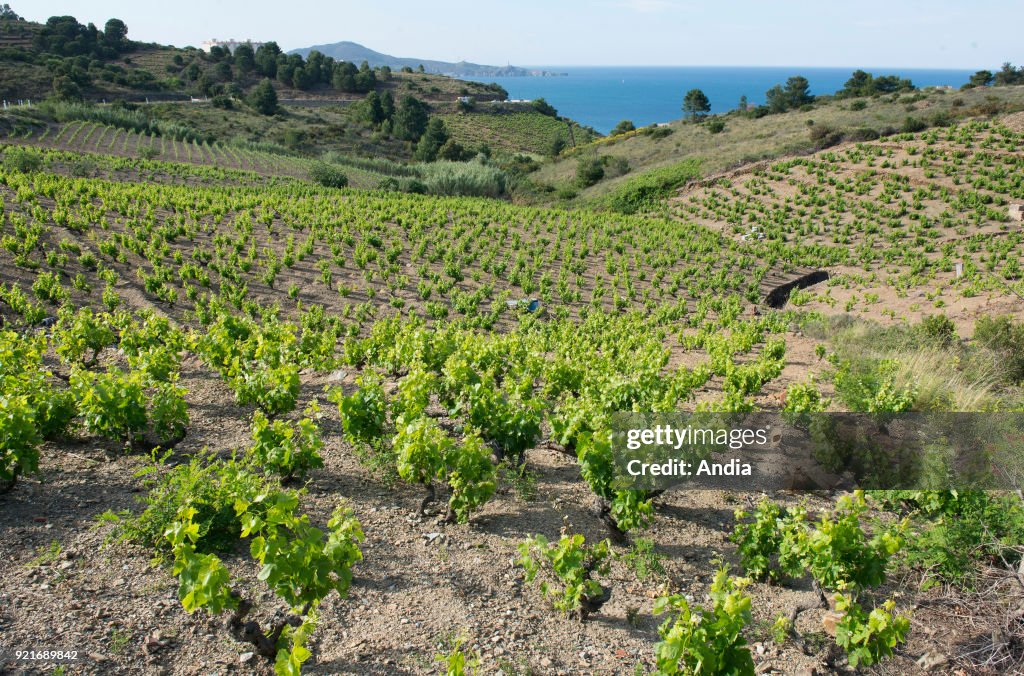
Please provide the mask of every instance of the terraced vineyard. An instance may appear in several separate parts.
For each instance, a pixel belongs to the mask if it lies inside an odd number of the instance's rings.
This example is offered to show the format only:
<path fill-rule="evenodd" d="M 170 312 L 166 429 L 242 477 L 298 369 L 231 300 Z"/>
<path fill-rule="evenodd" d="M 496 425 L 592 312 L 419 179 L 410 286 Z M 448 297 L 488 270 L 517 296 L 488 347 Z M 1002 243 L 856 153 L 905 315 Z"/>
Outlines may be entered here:
<path fill-rule="evenodd" d="M 0 176 L 0 319 L 0 473 L 2 514 L 0 645 L 79 651 L 78 672 L 429 673 L 649 673 L 759 673 L 879 667 L 905 673 L 1015 665 L 1020 593 L 1013 586 L 1024 537 L 1024 509 L 1015 495 L 1000 493 L 775 493 L 625 489 L 613 482 L 610 417 L 620 411 L 816 412 L 828 409 L 886 413 L 958 406 L 947 391 L 954 378 L 989 410 L 1021 411 L 1014 344 L 1024 325 L 982 316 L 1013 305 L 1011 260 L 1021 242 L 1000 209 L 1019 195 L 1019 135 L 1001 126 L 970 124 L 939 138 L 914 135 L 774 164 L 742 178 L 717 179 L 673 202 L 674 218 L 520 207 L 497 201 L 327 189 L 293 178 L 282 158 L 125 135 L 104 127 L 76 124 L 6 144 Z M 827 298 L 846 284 L 857 294 L 884 280 L 901 293 L 935 293 L 950 316 L 898 322 L 876 302 L 846 309 L 896 328 L 847 317 Z M 764 305 L 764 284 L 809 266 L 830 269 L 835 286 L 795 292 L 784 310 Z M 139 146 L 156 148 L 162 161 L 104 156 L 143 154 Z M 930 363 L 902 360 L 911 346 L 928 352 Z M 975 340 L 961 340 L 956 330 L 978 319 Z M 955 257 L 963 257 L 963 276 L 947 278 Z M 90 176 L 76 170 L 87 156 L 97 165 Z M 924 388 L 924 370 L 947 379 Z"/>
<path fill-rule="evenodd" d="M 549 154 L 554 144 L 559 141 L 566 147 L 587 143 L 596 138 L 595 134 L 573 122 L 568 122 L 533 111 L 497 110 L 477 113 L 458 113 L 442 115 L 445 124 L 456 141 L 468 147 L 475 147 L 486 144 L 517 152 L 525 151 L 540 155 Z"/>
<path fill-rule="evenodd" d="M 43 129 L 28 128 L 20 134 L 8 138 L 8 142 L 15 142 L 62 150 L 112 156 L 152 159 L 158 159 L 168 162 L 187 163 L 256 172 L 262 175 L 304 177 L 308 174 L 308 160 L 255 151 L 223 144 L 214 144 L 183 141 L 163 136 L 147 135 L 90 122 L 77 121 L 63 124 L 48 125 Z"/>
<path fill-rule="evenodd" d="M 630 173 L 606 179 L 580 191 L 580 203 L 595 200 L 615 190 L 638 173 L 674 165 L 688 158 L 700 158 L 704 172 L 716 174 L 774 158 L 811 154 L 819 147 L 810 133 L 841 134 L 860 139 L 891 135 L 903 128 L 908 119 L 926 122 L 937 120 L 944 126 L 951 119 L 985 117 L 1024 110 L 1024 86 L 1010 86 L 951 92 L 937 90 L 916 92 L 910 96 L 897 94 L 864 100 L 864 107 L 851 100 L 818 101 L 811 109 L 755 118 L 736 111 L 724 115 L 725 131 L 715 134 L 705 126 L 678 119 L 656 132 L 652 129 L 599 139 L 544 166 L 535 174 L 535 181 L 559 188 L 573 185 L 579 158 L 594 155 L 628 163 Z"/>
<path fill-rule="evenodd" d="M 678 218 L 704 224 L 738 241 L 759 241 L 771 248 L 788 249 L 802 261 L 817 257 L 819 266 L 835 270 L 829 294 L 801 296 L 801 305 L 816 308 L 839 304 L 848 311 L 866 304 L 882 304 L 894 318 L 931 312 L 990 294 L 1024 293 L 1021 272 L 1023 234 L 1020 222 L 1011 220 L 1010 206 L 1024 202 L 1024 138 L 1006 126 L 985 122 L 975 122 L 944 130 L 893 136 L 877 142 L 855 144 L 801 158 L 765 163 L 703 181 L 701 185 L 684 190 L 672 205 Z"/>

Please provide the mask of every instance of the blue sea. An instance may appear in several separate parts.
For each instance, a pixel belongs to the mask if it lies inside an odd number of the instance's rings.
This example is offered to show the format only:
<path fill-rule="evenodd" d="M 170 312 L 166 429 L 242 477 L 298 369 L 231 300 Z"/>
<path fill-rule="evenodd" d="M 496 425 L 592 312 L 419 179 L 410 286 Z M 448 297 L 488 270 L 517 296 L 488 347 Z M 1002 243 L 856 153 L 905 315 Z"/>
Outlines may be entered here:
<path fill-rule="evenodd" d="M 682 118 L 681 105 L 685 93 L 692 88 L 702 89 L 710 99 L 713 112 L 724 112 L 736 107 L 744 94 L 752 105 L 763 103 L 768 89 L 794 75 L 802 75 L 809 80 L 812 94 L 832 94 L 841 88 L 856 68 L 761 67 L 590 67 L 530 66 L 531 69 L 568 74 L 563 77 L 521 77 L 477 78 L 481 82 L 497 82 L 515 99 L 534 99 L 543 97 L 563 115 L 606 134 L 621 120 L 629 118 L 637 127 Z M 967 81 L 974 70 L 868 69 L 877 76 L 891 74 L 910 79 L 918 87 L 940 85 L 960 86 Z"/>

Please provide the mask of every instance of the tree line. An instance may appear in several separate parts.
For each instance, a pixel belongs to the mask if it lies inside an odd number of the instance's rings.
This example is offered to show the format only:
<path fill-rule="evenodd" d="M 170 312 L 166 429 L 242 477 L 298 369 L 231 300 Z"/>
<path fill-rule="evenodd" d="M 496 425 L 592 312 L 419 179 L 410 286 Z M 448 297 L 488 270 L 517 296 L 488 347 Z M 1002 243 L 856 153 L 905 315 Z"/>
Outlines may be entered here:
<path fill-rule="evenodd" d="M 242 77 L 254 75 L 278 80 L 282 85 L 306 91 L 319 85 L 326 85 L 343 92 L 366 93 L 375 90 L 378 80 L 387 81 L 391 76 L 391 70 L 387 65 L 375 70 L 365 61 L 359 66 L 347 61 L 338 61 L 315 50 L 305 59 L 299 54 L 284 54 L 276 42 L 266 42 L 255 49 L 249 44 L 241 44 L 232 51 L 218 46 L 213 46 L 205 57 L 223 70 L 226 65 L 228 74 L 233 66 Z"/>
<path fill-rule="evenodd" d="M 84 25 L 71 16 L 55 16 L 49 18 L 33 40 L 33 47 L 40 52 L 66 57 L 86 56 L 103 59 L 115 59 L 124 52 L 134 49 L 135 45 L 127 39 L 128 28 L 121 19 L 112 18 L 107 21 L 102 32 L 92 23 Z"/>
<path fill-rule="evenodd" d="M 980 70 L 971 76 L 964 88 L 972 88 L 982 86 L 1005 86 L 1020 85 L 1024 84 L 1024 67 L 1016 68 L 1009 62 L 1005 62 L 999 71 L 993 72 L 989 70 Z"/>
<path fill-rule="evenodd" d="M 742 112 L 751 114 L 756 117 L 796 110 L 814 103 L 817 97 L 810 92 L 810 84 L 806 77 L 796 75 L 791 77 L 783 84 L 777 84 L 765 92 L 765 104 L 757 106 L 750 105 L 745 95 L 740 98 L 738 109 Z M 911 80 L 892 75 L 877 76 L 862 70 L 856 70 L 835 95 L 837 99 L 873 96 L 915 90 L 915 86 Z M 691 121 L 700 121 L 711 112 L 711 101 L 702 90 L 696 88 L 688 91 L 684 97 L 682 110 Z"/>

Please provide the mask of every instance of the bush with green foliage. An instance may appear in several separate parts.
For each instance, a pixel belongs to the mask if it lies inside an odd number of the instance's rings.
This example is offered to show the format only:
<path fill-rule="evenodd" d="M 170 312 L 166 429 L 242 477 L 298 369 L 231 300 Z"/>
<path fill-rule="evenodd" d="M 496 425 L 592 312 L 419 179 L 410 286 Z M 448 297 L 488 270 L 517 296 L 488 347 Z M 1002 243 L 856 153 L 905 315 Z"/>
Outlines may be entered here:
<path fill-rule="evenodd" d="M 943 347 L 947 347 L 954 343 L 957 339 L 957 334 L 955 325 L 946 315 L 942 314 L 928 316 L 923 318 L 917 328 L 926 341 L 936 344 Z"/>
<path fill-rule="evenodd" d="M 841 621 L 843 628 L 837 635 L 837 644 L 848 652 L 851 665 L 871 665 L 878 659 L 892 654 L 892 647 L 905 639 L 910 623 L 905 617 L 893 617 L 891 600 L 874 609 L 868 619 L 856 601 L 857 595 L 864 590 L 882 585 L 886 579 L 887 568 L 894 557 L 905 545 L 906 520 L 891 526 L 876 525 L 874 534 L 865 530 L 862 521 L 867 517 L 868 505 L 863 490 L 840 498 L 832 512 L 823 515 L 816 525 L 808 521 L 806 508 L 802 506 L 786 509 L 765 498 L 751 515 L 741 509 L 736 511 L 737 524 L 730 539 L 737 544 L 742 567 L 751 577 L 779 582 L 788 577 L 797 578 L 809 573 L 824 605 L 824 590 L 837 591 L 847 613 Z"/>
<path fill-rule="evenodd" d="M 160 455 L 153 454 L 152 460 L 136 473 L 146 491 L 141 500 L 144 509 L 136 515 L 106 513 L 105 519 L 116 522 L 115 538 L 140 543 L 156 550 L 159 559 L 170 553 L 170 545 L 164 538 L 165 533 L 177 519 L 181 506 L 189 506 L 196 510 L 193 520 L 204 534 L 197 550 L 205 552 L 230 551 L 237 543 L 241 522 L 233 507 L 238 500 L 250 501 L 273 487 L 262 475 L 252 469 L 248 462 L 218 459 L 214 453 L 201 452 L 191 457 L 188 462 L 169 466 L 170 451 Z"/>
<path fill-rule="evenodd" d="M 903 133 L 915 133 L 923 131 L 929 127 L 927 123 L 912 116 L 907 116 L 902 123 L 900 130 Z"/>
<path fill-rule="evenodd" d="M 116 338 L 110 315 L 104 313 L 94 314 L 91 308 L 85 307 L 75 311 L 70 308 L 64 308 L 58 314 L 58 321 L 54 335 L 56 352 L 62 359 L 71 364 L 89 367 L 95 365 L 100 351 L 115 344 Z"/>
<path fill-rule="evenodd" d="M 713 606 L 709 609 L 703 608 L 691 609 L 690 602 L 681 594 L 659 597 L 654 604 L 654 614 L 671 613 L 658 629 L 661 640 L 654 648 L 658 675 L 673 676 L 680 674 L 718 674 L 749 675 L 754 673 L 753 659 L 743 634 L 744 628 L 752 622 L 751 598 L 742 591 L 750 580 L 730 576 L 724 567 L 717 572 L 709 593 Z"/>
<path fill-rule="evenodd" d="M 280 321 L 274 312 L 266 312 L 259 323 L 251 319 L 232 315 L 219 305 L 200 309 L 200 319 L 206 326 L 204 333 L 190 335 L 189 345 L 234 388 L 238 404 L 254 404 L 270 416 L 294 410 L 300 390 L 299 365 L 303 361 L 298 351 L 298 342 L 293 325 Z"/>
<path fill-rule="evenodd" d="M 1017 383 L 1024 381 L 1024 322 L 1016 323 L 1011 315 L 998 317 L 984 316 L 975 321 L 974 332 L 974 340 L 981 345 L 993 351 L 1001 357 L 1005 375 L 1010 382 Z"/>
<path fill-rule="evenodd" d="M 250 539 L 250 554 L 261 567 L 258 577 L 289 608 L 287 613 L 279 612 L 265 630 L 256 621 L 246 619 L 254 603 L 232 587 L 231 572 L 216 555 L 200 553 L 204 534 L 196 522 L 197 509 L 182 505 L 175 521 L 164 534 L 174 554 L 173 573 L 179 580 L 179 599 L 188 614 L 204 608 L 215 615 L 230 609 L 234 613 L 225 625 L 237 640 L 251 643 L 256 653 L 273 662 L 276 674 L 298 675 L 311 653 L 305 645 L 317 622 L 317 609 L 325 597 L 333 591 L 345 597 L 352 581 L 352 566 L 363 558 L 358 545 L 364 538 L 361 527 L 349 508 L 339 505 L 328 522 L 326 533 L 312 525 L 307 515 L 296 513 L 298 499 L 294 493 L 278 492 L 258 495 L 251 500 L 236 500 L 234 510 L 241 523 L 240 537 Z"/>
<path fill-rule="evenodd" d="M 520 556 L 516 563 L 523 568 L 526 581 L 531 583 L 543 569 L 553 581 L 543 580 L 540 585 L 542 595 L 551 599 L 555 608 L 566 613 L 577 613 L 584 621 L 589 613 L 597 611 L 610 596 L 610 590 L 605 589 L 593 576 L 607 573 L 610 545 L 606 539 L 592 546 L 586 546 L 584 535 L 561 535 L 557 542 L 549 542 L 545 536 L 539 535 L 518 545 Z"/>
<path fill-rule="evenodd" d="M 433 419 L 425 416 L 401 421 L 393 442 L 399 476 L 405 481 L 422 484 L 428 488 L 428 495 L 421 506 L 421 512 L 434 497 L 434 482 L 439 481 L 448 485 L 452 493 L 448 506 L 447 522 L 467 522 L 470 513 L 490 499 L 496 488 L 496 469 L 490 458 L 490 452 L 476 433 L 468 433 L 461 445 L 455 444 Z"/>
<path fill-rule="evenodd" d="M 785 577 L 785 573 L 777 563 L 784 532 L 783 508 L 764 497 L 755 509 L 752 514 L 742 510 L 735 511 L 736 526 L 730 539 L 737 545 L 741 566 L 746 574 L 757 580 L 781 581 Z M 749 523 L 744 520 L 753 517 Z"/>
<path fill-rule="evenodd" d="M 584 187 L 592 186 L 604 178 L 605 173 L 603 159 L 599 156 L 594 156 L 590 157 L 582 157 L 577 161 L 576 176 L 576 181 L 579 186 Z"/>
<path fill-rule="evenodd" d="M 4 424 L 10 427 L 3 437 L 8 439 L 5 460 L 1 461 L 7 468 L 18 467 L 25 471 L 34 471 L 37 457 L 33 440 L 52 439 L 63 434 L 76 414 L 72 393 L 61 385 L 44 366 L 44 359 L 49 343 L 45 336 L 4 331 L 0 333 L 0 396 L 6 397 Z M 23 423 L 30 418 L 35 430 L 34 436 L 28 433 Z M 8 468 L 8 477 L 0 480 L 12 481 L 16 472 Z"/>
<path fill-rule="evenodd" d="M 35 411 L 25 395 L 15 395 L 4 392 L 0 397 L 0 490 L 6 490 L 14 484 L 19 475 L 35 472 L 38 468 L 39 456 L 37 447 L 41 440 L 36 425 Z"/>
<path fill-rule="evenodd" d="M 837 594 L 835 598 L 835 608 L 842 616 L 836 626 L 836 643 L 847 653 L 850 666 L 854 668 L 869 667 L 892 655 L 897 645 L 906 641 L 910 628 L 910 619 L 905 615 L 894 615 L 895 602 L 891 599 L 876 607 L 868 614 L 852 596 Z"/>
<path fill-rule="evenodd" d="M 975 490 L 960 491 L 888 491 L 875 493 L 891 509 L 899 511 L 909 519 L 912 537 L 908 537 L 903 556 L 905 564 L 922 574 L 924 587 L 946 584 L 968 589 L 974 588 L 978 582 L 978 575 L 985 565 L 1018 565 L 1021 560 L 1020 542 L 1024 542 L 1024 504 L 1015 495 Z"/>
<path fill-rule="evenodd" d="M 337 404 L 344 436 L 349 443 L 369 443 L 382 434 L 386 421 L 388 404 L 384 390 L 378 377 L 371 373 L 365 373 L 356 380 L 357 389 L 352 395 L 345 395 L 340 388 L 332 389 L 328 395 L 329 400 Z"/>
<path fill-rule="evenodd" d="M 3 159 L 5 168 L 10 171 L 15 171 L 23 173 L 33 173 L 39 171 L 42 166 L 42 158 L 38 153 L 30 149 L 14 147 L 9 147 L 4 152 Z"/>
<path fill-rule="evenodd" d="M 609 136 L 614 136 L 623 134 L 637 130 L 634 124 L 631 120 L 627 120 L 623 119 L 609 132 Z"/>
<path fill-rule="evenodd" d="M 861 522 L 865 517 L 868 508 L 864 493 L 859 491 L 840 498 L 831 514 L 823 515 L 817 524 L 811 525 L 806 521 L 807 513 L 802 506 L 789 510 L 782 525 L 783 535 L 779 544 L 779 565 L 786 574 L 796 577 L 806 572 L 824 589 L 835 590 L 847 589 L 858 590 L 881 585 L 886 580 L 886 568 L 891 558 L 903 547 L 902 524 L 892 527 L 878 527 L 874 534 L 865 531 Z"/>
<path fill-rule="evenodd" d="M 853 494 L 841 497 L 832 513 L 823 515 L 817 524 L 808 523 L 806 507 L 784 509 L 767 499 L 762 501 L 752 515 L 742 510 L 735 512 L 737 523 L 731 539 L 738 545 L 742 565 L 747 573 L 756 579 L 782 580 L 786 577 L 799 577 L 807 573 L 824 589 L 861 589 L 878 586 L 885 581 L 888 562 L 904 545 L 902 531 L 907 524 L 902 523 L 894 527 L 878 528 L 874 534 L 865 531 L 861 523 L 867 510 L 865 495 L 859 490 Z M 753 519 L 749 524 L 744 521 L 751 515 Z"/>
<path fill-rule="evenodd" d="M 848 406 L 850 411 L 874 413 L 897 413 L 911 410 L 917 397 L 916 387 L 910 386 L 901 388 L 896 384 L 894 374 L 898 365 L 893 360 L 869 360 L 864 362 L 852 363 L 848 361 L 839 363 L 833 376 L 837 396 Z"/>
<path fill-rule="evenodd" d="M 700 177 L 699 160 L 688 159 L 674 165 L 649 171 L 636 175 L 620 185 L 605 198 L 603 202 L 610 210 L 625 214 L 633 214 L 656 207 L 662 199 L 689 181 Z"/>
<path fill-rule="evenodd" d="M 298 398 L 300 388 L 299 369 L 295 363 L 283 363 L 277 366 L 272 366 L 258 362 L 249 362 L 234 377 L 232 381 L 236 394 L 236 401 L 242 405 L 252 404 L 268 414 L 273 415 L 285 413 L 294 409 Z"/>
<path fill-rule="evenodd" d="M 272 115 L 276 113 L 278 109 L 278 95 L 270 79 L 265 77 L 250 93 L 247 102 L 254 109 L 262 115 Z"/>
<path fill-rule="evenodd" d="M 558 113 L 556 109 L 542 97 L 536 99 L 531 102 L 531 107 L 538 112 L 549 117 L 557 117 Z"/>
<path fill-rule="evenodd" d="M 406 188 L 410 192 L 421 192 L 442 196 L 499 197 L 505 194 L 509 183 L 508 177 L 502 170 L 483 161 L 457 162 L 441 160 L 423 166 L 421 180 L 417 182 L 424 190 L 419 191 Z"/>
<path fill-rule="evenodd" d="M 187 404 L 184 399 L 185 390 L 172 382 L 148 382 L 144 372 L 138 371 L 127 373 L 115 367 L 97 373 L 74 367 L 70 376 L 70 390 L 81 425 L 87 432 L 107 438 L 136 444 L 142 442 L 148 431 L 152 431 L 164 446 L 171 445 L 183 438 L 188 422 Z"/>
<path fill-rule="evenodd" d="M 805 427 L 809 422 L 812 414 L 819 413 L 825 410 L 829 401 L 823 398 L 819 389 L 812 379 L 804 383 L 792 383 L 787 389 L 782 411 L 784 419 L 791 424 Z"/>
<path fill-rule="evenodd" d="M 333 188 L 343 188 L 348 186 L 349 182 L 348 176 L 339 168 L 333 165 L 320 161 L 316 161 L 311 164 L 308 171 L 308 176 L 310 180 L 323 186 Z"/>
<path fill-rule="evenodd" d="M 147 428 L 147 403 L 144 381 L 134 373 L 127 373 L 113 367 L 105 372 L 95 373 L 76 368 L 71 371 L 70 386 L 83 428 L 88 432 L 111 439 L 135 442 L 141 440 Z"/>
<path fill-rule="evenodd" d="M 844 140 L 845 135 L 843 131 L 824 124 L 816 124 L 810 127 L 809 134 L 810 139 L 816 149 L 823 149 L 831 147 L 840 143 Z"/>
<path fill-rule="evenodd" d="M 246 458 L 263 469 L 278 474 L 284 482 L 296 478 L 301 478 L 311 469 L 323 467 L 323 460 L 319 453 L 323 446 L 319 428 L 314 419 L 318 410 L 314 403 L 306 412 L 306 416 L 295 423 L 279 420 L 270 422 L 260 410 L 254 413 L 252 427 L 253 444 L 246 453 Z"/>

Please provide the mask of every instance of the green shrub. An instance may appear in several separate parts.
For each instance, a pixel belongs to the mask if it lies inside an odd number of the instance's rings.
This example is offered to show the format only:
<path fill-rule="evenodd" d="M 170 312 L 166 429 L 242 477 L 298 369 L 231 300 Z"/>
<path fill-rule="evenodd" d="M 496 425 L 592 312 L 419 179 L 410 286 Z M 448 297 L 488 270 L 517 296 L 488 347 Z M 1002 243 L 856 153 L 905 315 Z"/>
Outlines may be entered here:
<path fill-rule="evenodd" d="M 757 579 L 781 580 L 788 576 L 796 578 L 809 574 L 823 589 L 834 590 L 847 589 L 860 590 L 885 583 L 887 563 L 905 544 L 898 525 L 895 529 L 879 529 L 873 533 L 865 531 L 861 523 L 868 509 L 863 490 L 841 497 L 832 513 L 823 516 L 818 523 L 810 523 L 805 506 L 784 509 L 764 498 L 752 515 L 740 510 L 735 513 L 737 524 L 731 539 L 739 546 L 741 562 L 746 572 Z M 752 516 L 750 524 L 744 521 Z"/>
<path fill-rule="evenodd" d="M 103 373 L 96 373 L 73 368 L 70 379 L 70 387 L 84 428 L 87 432 L 116 440 L 136 441 L 144 435 L 147 425 L 147 403 L 143 380 L 138 373 L 127 374 L 115 368 Z"/>
<path fill-rule="evenodd" d="M 927 123 L 911 116 L 907 116 L 901 126 L 900 131 L 903 133 L 915 133 L 926 130 L 928 127 Z"/>
<path fill-rule="evenodd" d="M 588 187 L 595 184 L 604 178 L 605 173 L 604 168 L 604 164 L 601 157 L 587 157 L 578 159 L 576 171 L 576 180 L 579 185 L 583 187 Z"/>
<path fill-rule="evenodd" d="M 25 173 L 32 173 L 40 170 L 42 163 L 42 158 L 38 153 L 28 149 L 18 148 L 9 148 L 4 154 L 4 165 L 7 170 Z"/>
<path fill-rule="evenodd" d="M 383 433 L 387 414 L 387 398 L 378 378 L 369 373 L 362 376 L 357 380 L 358 389 L 351 395 L 346 396 L 340 388 L 333 389 L 328 396 L 330 401 L 337 404 L 345 439 L 350 443 L 369 443 Z"/>
<path fill-rule="evenodd" d="M 738 509 L 735 513 L 736 525 L 730 540 L 737 544 L 741 565 L 746 574 L 757 580 L 766 580 L 778 581 L 784 578 L 784 573 L 778 565 L 777 560 L 782 539 L 783 508 L 764 497 L 752 514 Z M 753 518 L 750 523 L 743 522 L 748 516 Z"/>
<path fill-rule="evenodd" d="M 408 193 L 415 194 L 427 194 L 428 188 L 426 184 L 421 180 L 413 177 L 414 178 L 407 178 L 401 182 L 401 190 Z"/>
<path fill-rule="evenodd" d="M 841 401 L 847 405 L 850 411 L 874 413 L 897 413 L 911 410 L 917 398 L 917 390 L 915 386 L 899 387 L 896 382 L 895 375 L 898 365 L 894 360 L 865 360 L 856 363 L 846 362 L 840 364 L 833 377 L 836 393 Z"/>
<path fill-rule="evenodd" d="M 422 184 L 426 192 L 433 195 L 458 196 L 499 197 L 505 193 L 508 180 L 506 174 L 498 168 L 478 161 L 464 162 L 437 161 L 423 167 L 422 176 Z M 410 192 L 420 192 L 411 189 Z"/>
<path fill-rule="evenodd" d="M 634 131 L 636 128 L 634 124 L 631 120 L 622 120 L 613 128 L 609 134 L 609 136 L 614 136 Z"/>
<path fill-rule="evenodd" d="M 603 540 L 592 546 L 587 546 L 583 535 L 562 535 L 557 542 L 550 542 L 541 534 L 518 545 L 520 556 L 516 563 L 524 569 L 524 576 L 527 582 L 532 582 L 541 571 L 547 567 L 555 582 L 543 581 L 540 586 L 543 595 L 552 599 L 555 608 L 567 613 L 576 612 L 584 619 L 591 604 L 605 595 L 606 591 L 592 575 L 607 573 L 610 544 L 608 540 Z"/>
<path fill-rule="evenodd" d="M 337 188 L 345 188 L 349 183 L 347 175 L 338 168 L 324 162 L 314 162 L 310 167 L 308 173 L 309 179 L 314 182 L 326 187 Z"/>
<path fill-rule="evenodd" d="M 323 446 L 319 428 L 312 417 L 319 411 L 315 406 L 307 411 L 307 416 L 294 424 L 281 420 L 270 422 L 260 410 L 254 413 L 252 428 L 252 437 L 254 442 L 247 454 L 247 458 L 265 470 L 277 473 L 284 481 L 295 477 L 302 478 L 309 469 L 324 467 L 319 451 Z"/>
<path fill-rule="evenodd" d="M 871 666 L 892 655 L 896 646 L 905 641 L 910 629 L 910 620 L 906 615 L 893 615 L 895 604 L 894 600 L 889 600 L 871 610 L 870 615 L 850 596 L 839 593 L 836 597 L 836 610 L 843 615 L 836 628 L 836 643 L 847 652 L 850 666 L 854 668 Z"/>
<path fill-rule="evenodd" d="M 211 100 L 211 103 L 214 107 L 226 110 L 230 110 L 234 108 L 234 104 L 233 99 L 229 96 L 223 94 L 214 96 Z"/>
<path fill-rule="evenodd" d="M 670 166 L 652 170 L 633 177 L 621 185 L 606 198 L 605 204 L 612 210 L 620 213 L 631 214 L 656 206 L 659 200 L 669 195 L 676 189 L 687 182 L 700 176 L 698 160 L 689 159 Z"/>
<path fill-rule="evenodd" d="M 743 635 L 744 628 L 752 622 L 751 598 L 742 591 L 750 580 L 729 577 L 725 568 L 719 570 L 710 588 L 711 609 L 700 608 L 692 609 L 686 598 L 678 594 L 657 599 L 654 605 L 654 614 L 673 613 L 659 628 L 660 641 L 656 646 L 657 674 L 754 674 L 753 658 Z"/>
<path fill-rule="evenodd" d="M 1021 558 L 1019 544 L 1024 541 L 1024 505 L 1013 495 L 970 490 L 966 491 L 889 491 L 876 493 L 890 509 L 908 512 L 914 537 L 908 537 L 904 560 L 908 566 L 923 573 L 925 587 L 946 584 L 969 589 L 975 586 L 980 568 L 987 564 L 1017 566 Z"/>
<path fill-rule="evenodd" d="M 949 346 L 957 339 L 957 335 L 955 326 L 951 320 L 943 314 L 924 317 L 916 329 L 927 341 L 936 343 L 942 346 Z"/>
<path fill-rule="evenodd" d="M 675 131 L 670 127 L 663 127 L 656 125 L 650 125 L 642 128 L 640 132 L 642 135 L 650 137 L 654 139 L 661 139 L 670 135 Z"/>
<path fill-rule="evenodd" d="M 232 381 L 236 394 L 236 400 L 240 405 L 254 404 L 263 411 L 271 415 L 275 415 L 285 413 L 295 408 L 300 389 L 299 367 L 289 362 L 275 367 L 271 367 L 261 362 L 248 362 L 243 365 Z"/>
<path fill-rule="evenodd" d="M 1010 382 L 1019 383 L 1024 380 L 1024 323 L 1019 324 L 1014 322 L 1011 316 L 994 317 L 984 316 L 975 321 L 974 334 L 974 339 L 983 346 L 999 354 L 1003 359 L 1006 377 Z"/>
<path fill-rule="evenodd" d="M 195 519 L 203 533 L 201 551 L 229 551 L 237 542 L 241 524 L 235 510 L 236 500 L 250 501 L 273 487 L 265 479 L 236 460 L 219 460 L 212 453 L 193 456 L 189 463 L 169 467 L 164 464 L 165 458 L 155 458 L 138 473 L 147 491 L 142 501 L 146 508 L 136 516 L 118 518 L 115 537 L 147 545 L 165 556 L 170 549 L 163 535 L 175 521 L 181 507 L 188 506 L 198 510 Z"/>
<path fill-rule="evenodd" d="M 56 353 L 66 362 L 87 367 L 95 364 L 99 353 L 105 348 L 115 344 L 116 339 L 110 316 L 103 314 L 96 315 L 90 308 L 86 307 L 72 313 L 69 309 L 60 311 L 56 330 L 54 333 Z"/>
<path fill-rule="evenodd" d="M 36 471 L 39 457 L 37 447 L 41 440 L 36 427 L 35 413 L 26 396 L 13 396 L 5 394 L 0 395 L 0 491 L 12 485 L 19 475 Z"/>
<path fill-rule="evenodd" d="M 815 125 L 810 128 L 809 137 L 816 148 L 821 149 L 827 148 L 835 145 L 839 143 L 843 140 L 844 136 L 843 132 L 828 125 L 823 124 Z"/>
<path fill-rule="evenodd" d="M 726 124 L 724 120 L 718 117 L 714 117 L 706 122 L 705 126 L 711 134 L 717 134 L 722 133 L 726 128 Z"/>

